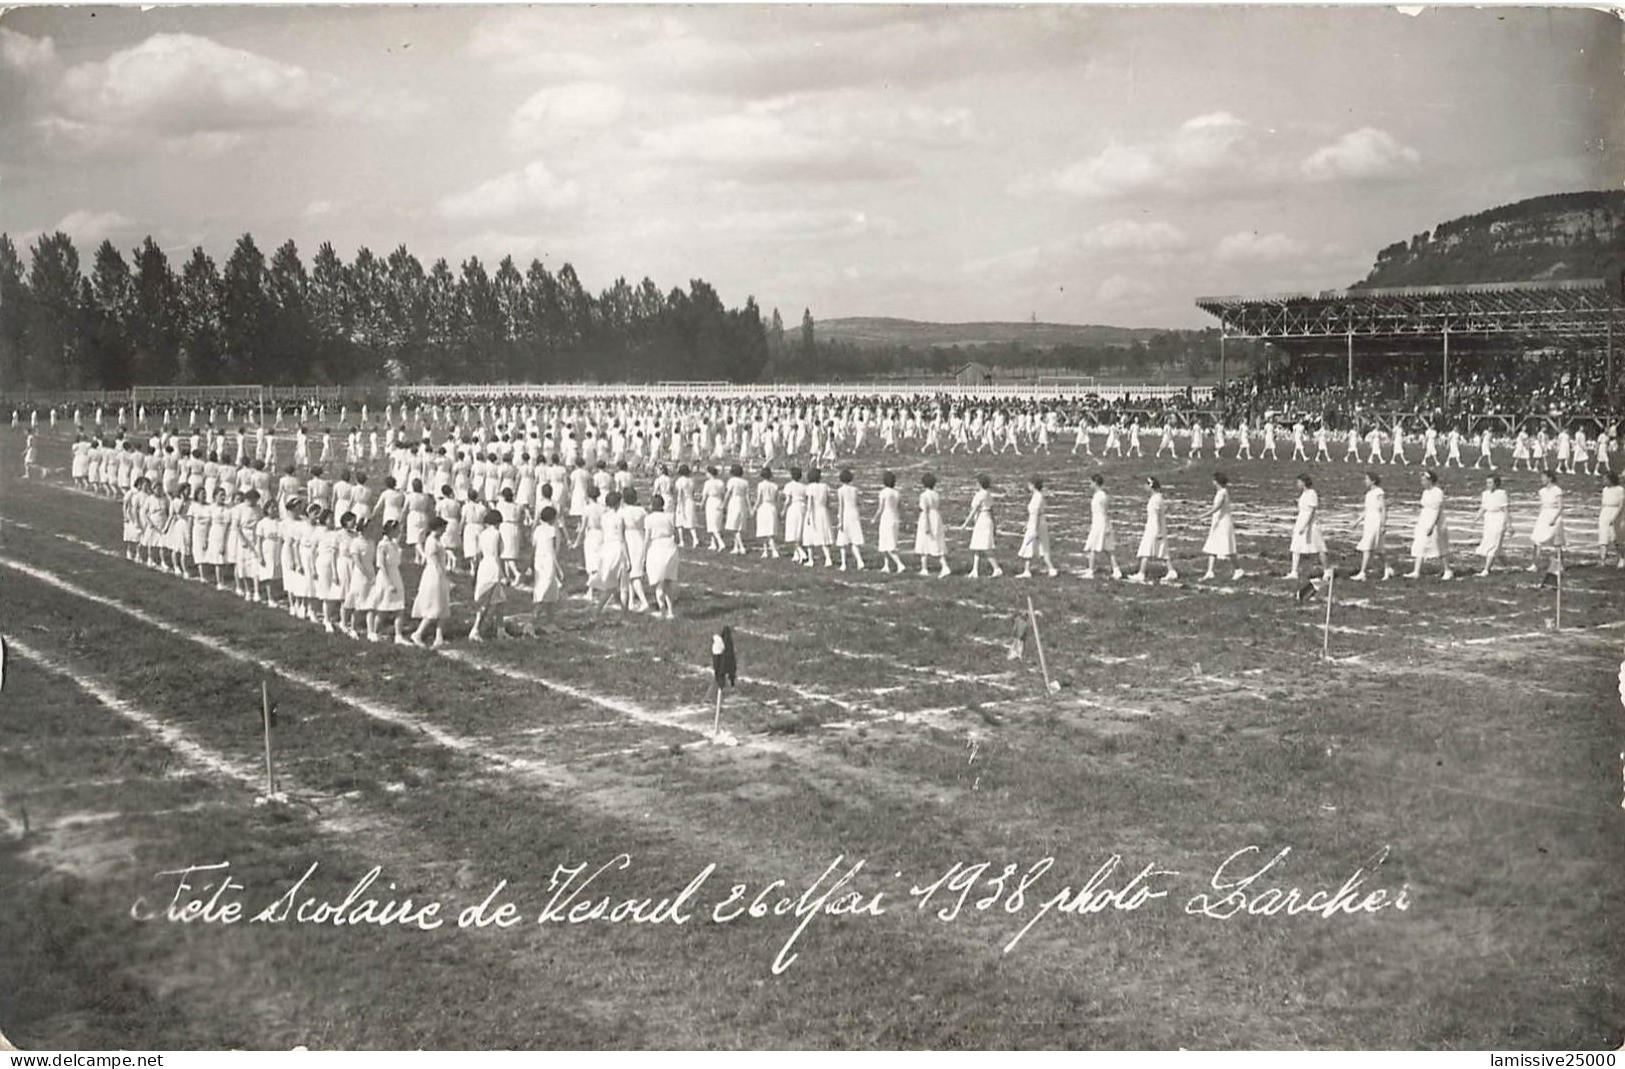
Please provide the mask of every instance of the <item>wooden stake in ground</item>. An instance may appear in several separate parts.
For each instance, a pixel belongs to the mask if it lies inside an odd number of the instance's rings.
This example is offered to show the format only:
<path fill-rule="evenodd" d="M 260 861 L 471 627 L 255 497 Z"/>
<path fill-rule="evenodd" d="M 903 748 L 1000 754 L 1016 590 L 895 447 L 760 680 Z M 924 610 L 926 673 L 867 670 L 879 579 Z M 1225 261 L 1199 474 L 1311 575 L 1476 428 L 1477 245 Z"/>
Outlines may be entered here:
<path fill-rule="evenodd" d="M 1554 555 L 1556 576 L 1556 602 L 1555 607 L 1554 630 L 1561 630 L 1562 593 L 1563 579 L 1562 548 L 1557 548 Z"/>
<path fill-rule="evenodd" d="M 1029 621 L 1033 634 L 1035 645 L 1045 682 L 1046 693 L 1052 693 L 1059 690 L 1059 684 L 1050 680 L 1047 670 L 1047 664 L 1036 619 L 1036 615 L 1031 598 L 1027 596 L 1027 602 Z"/>
<path fill-rule="evenodd" d="M 1326 576 L 1327 580 L 1325 621 L 1323 627 L 1323 649 L 1322 653 L 1323 659 L 1329 659 L 1329 640 L 1333 598 L 1333 590 L 1335 579 L 1335 569 L 1328 569 Z"/>
<path fill-rule="evenodd" d="M 262 677 L 262 708 L 266 770 L 266 799 L 273 799 L 276 795 L 271 734 L 271 721 L 267 682 Z"/>

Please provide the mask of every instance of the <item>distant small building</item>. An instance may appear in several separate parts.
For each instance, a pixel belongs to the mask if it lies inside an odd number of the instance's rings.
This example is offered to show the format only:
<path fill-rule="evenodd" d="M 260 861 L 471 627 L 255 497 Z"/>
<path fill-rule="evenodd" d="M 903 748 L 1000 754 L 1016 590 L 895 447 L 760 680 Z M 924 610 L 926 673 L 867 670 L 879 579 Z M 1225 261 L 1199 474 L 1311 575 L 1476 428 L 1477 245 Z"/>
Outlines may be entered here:
<path fill-rule="evenodd" d="M 980 386 L 992 383 L 992 370 L 986 365 L 973 361 L 967 363 L 954 373 L 955 384 L 961 386 Z"/>

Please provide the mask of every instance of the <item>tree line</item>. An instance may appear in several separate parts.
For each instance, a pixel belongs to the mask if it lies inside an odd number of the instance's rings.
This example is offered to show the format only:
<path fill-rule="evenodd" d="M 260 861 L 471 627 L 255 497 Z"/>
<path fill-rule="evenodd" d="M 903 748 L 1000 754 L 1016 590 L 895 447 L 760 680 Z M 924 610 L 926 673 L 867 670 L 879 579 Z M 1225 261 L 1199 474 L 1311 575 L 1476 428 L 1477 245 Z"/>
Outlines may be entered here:
<path fill-rule="evenodd" d="M 99 245 L 86 275 L 71 237 L 58 231 L 35 240 L 26 265 L 9 235 L 0 234 L 0 383 L 9 389 L 73 390 L 173 384 L 362 385 L 382 383 L 716 380 L 756 382 L 770 362 L 770 338 L 782 349 L 785 331 L 776 309 L 767 323 L 752 297 L 740 308 L 726 308 L 714 287 L 701 279 L 664 292 L 648 278 L 635 285 L 622 278 L 597 295 L 588 291 L 568 262 L 553 272 L 535 260 L 524 271 L 508 256 L 492 269 L 473 256 L 454 269 L 442 258 L 427 268 L 403 245 L 383 257 L 363 248 L 347 263 L 325 242 L 307 265 L 291 239 L 267 257 L 251 235 L 243 234 L 222 267 L 198 247 L 177 267 L 150 235 L 127 257 L 108 240 Z"/>

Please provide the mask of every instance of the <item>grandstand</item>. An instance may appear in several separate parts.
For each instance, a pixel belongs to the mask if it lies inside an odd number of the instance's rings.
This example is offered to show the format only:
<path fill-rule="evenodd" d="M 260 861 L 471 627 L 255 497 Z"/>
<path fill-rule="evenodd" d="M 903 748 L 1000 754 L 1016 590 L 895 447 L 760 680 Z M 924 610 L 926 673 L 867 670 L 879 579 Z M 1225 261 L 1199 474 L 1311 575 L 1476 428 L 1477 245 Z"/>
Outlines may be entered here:
<path fill-rule="evenodd" d="M 1441 388 L 1450 390 L 1450 359 L 1466 352 L 1494 356 L 1568 343 L 1596 349 L 1603 358 L 1610 408 L 1617 403 L 1619 386 L 1614 354 L 1615 333 L 1625 333 L 1625 298 L 1618 280 L 1591 279 L 1558 281 L 1331 291 L 1277 295 L 1197 298 L 1196 305 L 1219 319 L 1221 328 L 1221 362 L 1226 339 L 1245 338 L 1269 341 L 1295 359 L 1341 355 L 1346 363 L 1346 384 L 1354 386 L 1358 355 L 1430 355 L 1437 356 Z"/>

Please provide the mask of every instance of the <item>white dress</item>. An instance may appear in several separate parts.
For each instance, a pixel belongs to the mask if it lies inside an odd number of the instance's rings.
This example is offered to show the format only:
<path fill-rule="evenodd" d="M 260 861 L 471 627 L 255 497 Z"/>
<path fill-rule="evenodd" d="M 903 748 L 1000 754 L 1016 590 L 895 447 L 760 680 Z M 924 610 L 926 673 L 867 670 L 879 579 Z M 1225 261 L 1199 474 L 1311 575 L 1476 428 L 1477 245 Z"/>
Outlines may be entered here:
<path fill-rule="evenodd" d="M 899 515 L 900 494 L 894 487 L 883 486 L 878 495 L 880 507 L 877 536 L 877 547 L 881 553 L 895 553 L 898 547 Z"/>
<path fill-rule="evenodd" d="M 1136 556 L 1141 558 L 1168 559 L 1166 515 L 1166 503 L 1161 491 L 1154 491 L 1147 501 L 1145 526 Z"/>
<path fill-rule="evenodd" d="M 806 492 L 804 484 L 792 479 L 784 488 L 784 494 L 786 501 L 786 508 L 784 516 L 784 540 L 792 545 L 801 543 L 804 528 Z"/>
<path fill-rule="evenodd" d="M 541 522 L 535 526 L 532 537 L 534 576 L 532 599 L 535 604 L 558 602 L 562 596 L 562 584 L 557 552 L 558 538 L 557 528 L 553 524 Z"/>
<path fill-rule="evenodd" d="M 678 576 L 678 550 L 674 539 L 672 517 L 662 512 L 649 514 L 645 521 L 645 531 L 648 543 L 645 559 L 645 571 L 650 585 L 656 585 L 668 581 L 675 582 Z"/>
<path fill-rule="evenodd" d="M 807 502 L 803 530 L 803 545 L 817 547 L 828 546 L 831 542 L 831 524 L 828 503 L 828 486 L 821 482 L 807 484 L 806 491 Z"/>
<path fill-rule="evenodd" d="M 1220 559 L 1229 559 L 1235 556 L 1236 546 L 1234 523 L 1227 488 L 1221 487 L 1216 490 L 1213 504 L 1214 512 L 1210 520 L 1210 529 L 1202 550 L 1203 554 Z"/>
<path fill-rule="evenodd" d="M 978 489 L 973 499 L 972 508 L 972 531 L 969 549 L 973 552 L 992 552 L 995 547 L 995 528 L 992 510 L 992 495 L 987 489 Z"/>
<path fill-rule="evenodd" d="M 1322 535 L 1318 512 L 1318 493 L 1311 488 L 1303 491 L 1298 501 L 1298 514 L 1295 521 L 1291 549 L 1292 554 L 1318 554 L 1326 551 L 1325 543 Z"/>
<path fill-rule="evenodd" d="M 443 565 L 443 551 L 438 535 L 428 532 L 422 545 L 425 563 L 413 604 L 411 614 L 421 620 L 437 620 L 445 618 L 449 614 L 450 600 L 450 589 Z"/>
<path fill-rule="evenodd" d="M 758 483 L 755 512 L 755 536 L 760 539 L 771 539 L 775 537 L 777 521 L 777 502 L 778 488 L 771 480 L 763 479 Z"/>
<path fill-rule="evenodd" d="M 1565 545 L 1562 503 L 1563 499 L 1562 488 L 1550 483 L 1539 490 L 1540 507 L 1531 536 L 1532 545 L 1539 547 L 1560 548 Z"/>
<path fill-rule="evenodd" d="M 1597 536 L 1599 546 L 1615 545 L 1621 541 L 1622 515 L 1625 515 L 1625 486 L 1609 485 L 1602 490 L 1601 507 L 1598 519 Z"/>
<path fill-rule="evenodd" d="M 1029 501 L 1027 521 L 1022 543 L 1018 553 L 1019 557 L 1025 559 L 1047 559 L 1050 555 L 1050 549 L 1043 492 L 1035 489 Z"/>
<path fill-rule="evenodd" d="M 858 506 L 858 492 L 856 486 L 850 483 L 842 483 L 837 490 L 837 499 L 839 518 L 837 545 L 860 547 L 865 544 L 861 517 Z"/>
<path fill-rule="evenodd" d="M 1412 558 L 1431 560 L 1447 556 L 1449 551 L 1448 529 L 1443 515 L 1444 491 L 1435 485 L 1424 491 L 1421 500 L 1421 506 L 1414 532 L 1412 546 Z"/>
<path fill-rule="evenodd" d="M 944 531 L 940 511 L 940 496 L 935 489 L 923 489 L 919 498 L 919 513 L 916 530 L 914 553 L 923 556 L 943 556 L 945 552 Z"/>
<path fill-rule="evenodd" d="M 1484 513 L 1481 540 L 1476 550 L 1478 555 L 1487 557 L 1500 552 L 1504 545 L 1508 526 L 1509 510 L 1509 500 L 1507 492 L 1503 489 L 1485 490 L 1481 498 L 1481 506 Z"/>
<path fill-rule="evenodd" d="M 500 604 L 505 600 L 505 590 L 502 583 L 502 562 L 503 540 L 500 528 L 486 525 L 480 529 L 477 541 L 479 558 L 475 576 L 474 602 L 477 607 L 484 608 Z"/>
<path fill-rule="evenodd" d="M 1096 488 L 1091 499 L 1091 518 L 1089 531 L 1084 548 L 1088 552 L 1111 552 L 1115 550 L 1115 538 L 1112 524 L 1108 509 L 1109 497 L 1103 488 Z"/>
<path fill-rule="evenodd" d="M 1380 487 L 1373 487 L 1365 493 L 1362 521 L 1362 533 L 1356 548 L 1362 552 L 1380 551 L 1384 540 L 1386 521 L 1386 506 L 1385 491 Z"/>
<path fill-rule="evenodd" d="M 625 534 L 625 521 L 618 509 L 605 509 L 600 520 L 602 532 L 602 544 L 599 552 L 597 569 L 589 581 L 590 588 L 600 593 L 619 590 L 622 579 L 626 576 L 629 566 L 629 557 Z"/>

